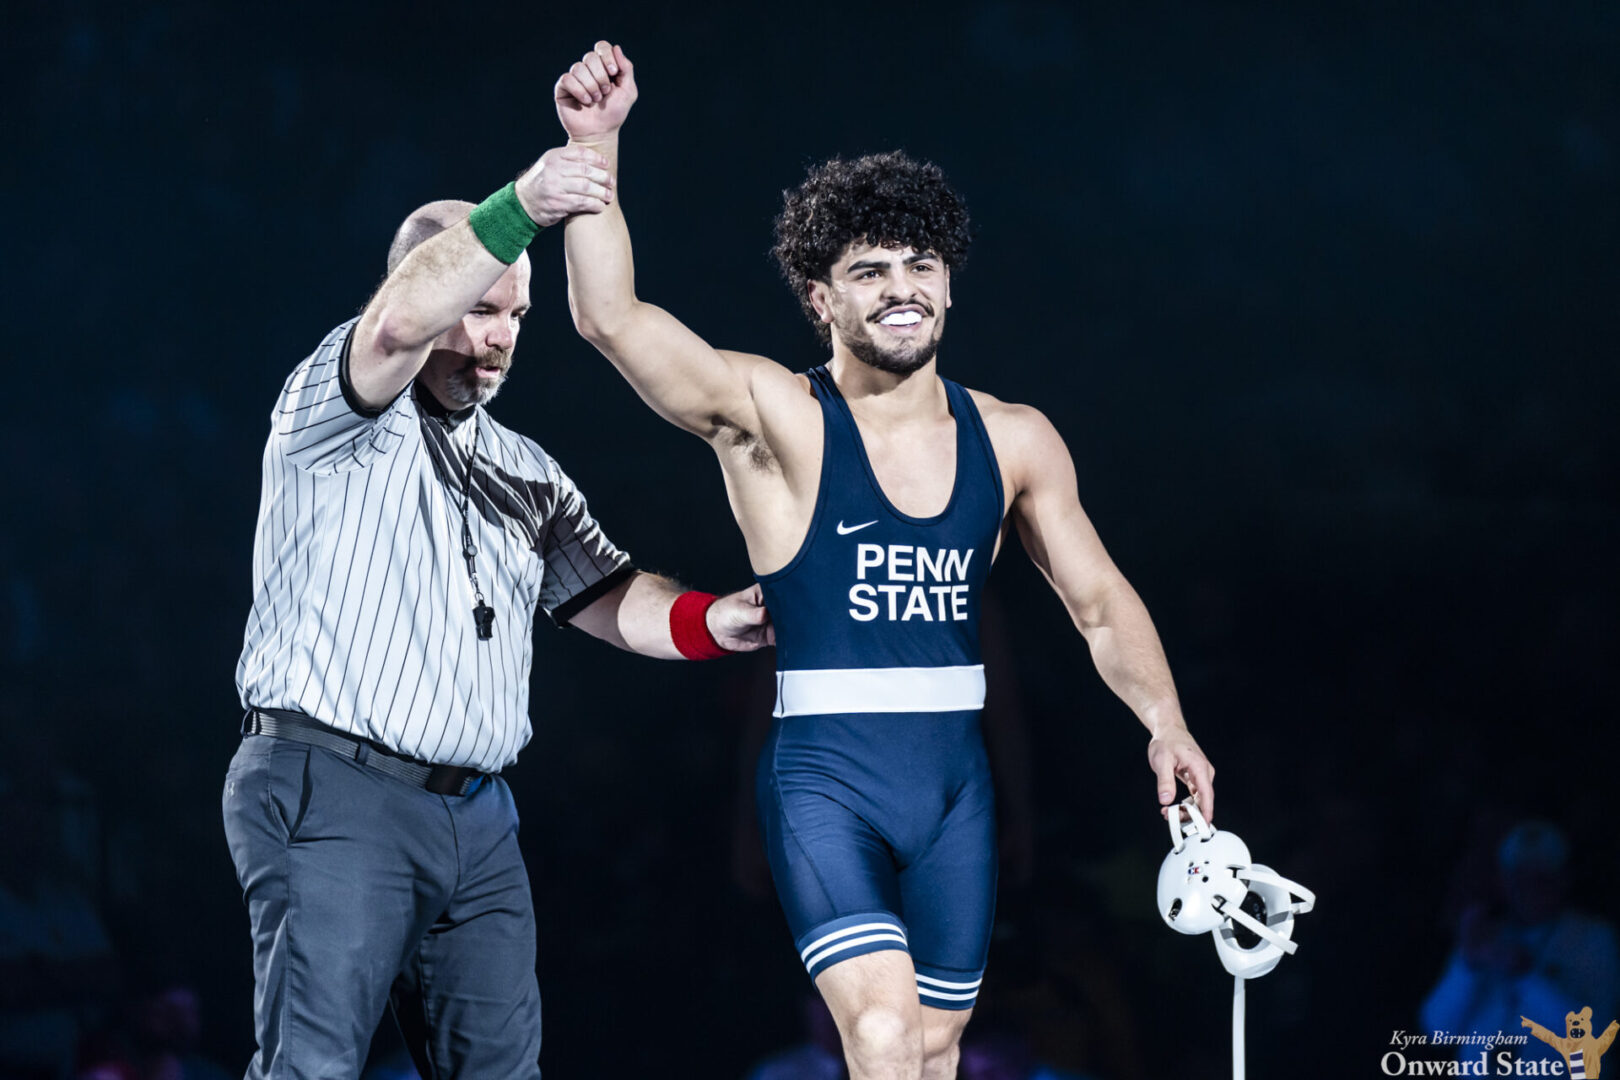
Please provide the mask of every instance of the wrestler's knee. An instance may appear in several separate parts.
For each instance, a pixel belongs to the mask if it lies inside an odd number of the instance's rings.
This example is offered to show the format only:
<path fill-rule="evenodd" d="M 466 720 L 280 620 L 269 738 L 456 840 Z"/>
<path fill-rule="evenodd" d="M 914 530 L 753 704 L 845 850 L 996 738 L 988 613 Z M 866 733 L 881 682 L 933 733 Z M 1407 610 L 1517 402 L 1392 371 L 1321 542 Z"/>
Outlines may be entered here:
<path fill-rule="evenodd" d="M 955 1080 L 958 1074 L 960 1054 L 958 1045 L 955 1041 L 935 1052 L 925 1054 L 922 1076 L 924 1080 Z"/>
<path fill-rule="evenodd" d="M 891 1066 L 918 1062 L 923 1052 L 923 1041 L 919 1021 L 915 1015 L 889 1005 L 873 1003 L 860 1008 L 847 1024 L 846 1049 L 853 1061 L 868 1069 L 880 1065 Z"/>
<path fill-rule="evenodd" d="M 959 1043 L 971 1010 L 947 1011 L 925 1009 L 923 1029 L 923 1080 L 952 1080 L 956 1077 L 960 1058 Z"/>

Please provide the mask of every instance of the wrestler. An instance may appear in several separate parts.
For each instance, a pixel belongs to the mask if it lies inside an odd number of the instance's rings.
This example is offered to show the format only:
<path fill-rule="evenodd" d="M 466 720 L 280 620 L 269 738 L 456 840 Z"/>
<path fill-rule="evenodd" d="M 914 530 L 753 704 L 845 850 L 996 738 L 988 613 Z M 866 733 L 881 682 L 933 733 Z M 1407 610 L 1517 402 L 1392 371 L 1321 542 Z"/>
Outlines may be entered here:
<path fill-rule="evenodd" d="M 1075 470 L 1064 442 L 1040 411 L 959 386 L 936 372 L 953 277 L 969 249 L 967 211 L 938 168 L 892 153 L 821 164 L 787 198 L 777 225 L 776 258 L 830 354 L 825 364 L 798 374 L 762 356 L 714 349 L 670 314 L 636 296 L 629 233 L 618 198 L 600 214 L 571 218 L 565 236 L 572 308 L 578 331 L 607 356 L 654 411 L 713 446 L 777 635 L 778 687 L 774 726 L 759 763 L 757 797 L 774 879 L 803 961 L 834 1014 L 853 1080 L 955 1077 L 958 1043 L 982 979 L 993 912 L 996 865 L 993 802 L 978 719 L 985 692 L 977 623 L 985 576 L 1010 526 L 1065 604 L 1105 681 L 1145 724 L 1161 813 L 1174 802 L 1178 777 L 1211 814 L 1213 770 L 1185 725 L 1163 650 L 1143 603 L 1109 557 L 1078 501 Z M 620 130 L 638 96 L 633 67 L 620 49 L 602 41 L 555 84 L 558 113 L 572 143 L 600 153 L 617 179 Z"/>

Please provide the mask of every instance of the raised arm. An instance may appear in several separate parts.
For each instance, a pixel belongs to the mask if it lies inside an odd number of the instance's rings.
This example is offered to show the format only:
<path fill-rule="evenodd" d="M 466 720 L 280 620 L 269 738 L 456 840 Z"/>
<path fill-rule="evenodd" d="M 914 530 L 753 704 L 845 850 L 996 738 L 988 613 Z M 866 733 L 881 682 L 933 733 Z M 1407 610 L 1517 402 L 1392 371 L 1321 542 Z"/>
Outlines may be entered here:
<path fill-rule="evenodd" d="M 1131 709 L 1151 734 L 1147 757 L 1156 775 L 1161 814 L 1174 803 L 1177 778 L 1196 794 L 1206 820 L 1213 819 L 1213 769 L 1186 728 L 1166 657 L 1151 619 L 1141 599 L 1110 558 L 1078 500 L 1076 473 L 1066 445 L 1046 417 L 1032 407 L 997 405 L 993 429 L 999 434 L 998 453 L 1003 449 L 1015 494 L 1010 513 L 1026 550 L 1057 593 L 1088 644 L 1094 663 L 1107 685 Z"/>
<path fill-rule="evenodd" d="M 643 399 L 665 419 L 712 442 L 729 428 L 757 433 L 759 424 L 750 389 L 751 371 L 770 362 L 761 357 L 716 350 L 669 313 L 636 297 L 630 235 L 617 197 L 603 214 L 570 218 L 565 230 L 570 305 L 578 331 L 612 361 Z M 573 145 L 587 148 L 603 156 L 616 185 L 618 173 L 619 131 L 638 95 L 633 66 L 618 47 L 603 41 L 558 80 L 555 90 L 558 115 Z"/>
<path fill-rule="evenodd" d="M 490 252 L 469 220 L 462 220 L 416 246 L 391 272 L 369 304 L 354 332 L 349 361 L 349 380 L 361 403 L 373 409 L 388 405 L 418 373 L 429 356 L 434 341 L 471 311 L 520 255 L 506 249 L 504 259 Z M 542 229 L 572 214 L 599 213 L 612 197 L 604 160 L 582 147 L 560 147 L 547 152 L 514 183 L 514 194 L 533 226 Z"/>

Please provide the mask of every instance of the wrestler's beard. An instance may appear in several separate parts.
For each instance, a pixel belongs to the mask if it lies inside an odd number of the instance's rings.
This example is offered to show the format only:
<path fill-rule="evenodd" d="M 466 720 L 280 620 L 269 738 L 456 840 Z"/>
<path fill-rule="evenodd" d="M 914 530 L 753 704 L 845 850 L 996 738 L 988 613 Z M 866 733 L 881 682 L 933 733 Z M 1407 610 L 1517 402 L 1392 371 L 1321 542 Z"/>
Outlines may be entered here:
<path fill-rule="evenodd" d="M 857 359 L 876 370 L 899 375 L 909 375 L 922 367 L 935 357 L 942 334 L 944 321 L 943 315 L 937 316 L 931 337 L 922 341 L 901 340 L 888 350 L 879 345 L 867 323 L 876 323 L 890 308 L 867 320 L 854 315 L 835 317 L 834 324 L 846 346 Z M 936 314 L 929 305 L 920 305 L 928 308 L 928 315 Z"/>
<path fill-rule="evenodd" d="M 510 352 L 504 349 L 490 348 L 476 354 L 446 376 L 446 392 L 459 408 L 486 404 L 496 396 L 503 385 L 510 367 Z M 499 366 L 502 374 L 492 380 L 483 379 L 476 373 L 479 364 Z"/>

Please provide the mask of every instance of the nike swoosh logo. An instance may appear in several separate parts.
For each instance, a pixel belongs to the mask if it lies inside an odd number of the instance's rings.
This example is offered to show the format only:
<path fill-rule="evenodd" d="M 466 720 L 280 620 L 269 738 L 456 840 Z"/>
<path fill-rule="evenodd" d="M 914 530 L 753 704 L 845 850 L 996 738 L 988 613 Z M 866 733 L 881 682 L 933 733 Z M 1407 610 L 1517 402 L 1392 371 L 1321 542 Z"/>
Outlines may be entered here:
<path fill-rule="evenodd" d="M 877 523 L 877 519 L 862 524 L 846 527 L 841 520 L 837 525 L 837 531 L 839 535 L 847 535 L 853 533 Z"/>

